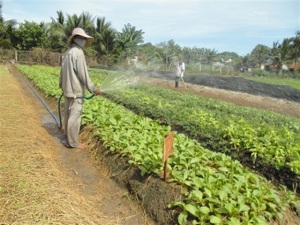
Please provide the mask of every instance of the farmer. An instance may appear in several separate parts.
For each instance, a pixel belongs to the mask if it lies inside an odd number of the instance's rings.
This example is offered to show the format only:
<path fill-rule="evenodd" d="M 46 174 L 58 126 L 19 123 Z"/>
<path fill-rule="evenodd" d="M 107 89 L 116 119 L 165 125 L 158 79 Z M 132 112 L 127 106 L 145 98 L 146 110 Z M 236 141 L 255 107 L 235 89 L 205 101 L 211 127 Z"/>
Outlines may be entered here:
<path fill-rule="evenodd" d="M 185 70 L 185 64 L 184 62 L 180 60 L 176 66 L 177 68 L 177 72 L 175 80 L 175 87 L 178 88 L 179 86 L 179 82 L 182 78 L 183 79 L 184 74 Z"/>
<path fill-rule="evenodd" d="M 79 28 L 75 28 L 72 33 L 67 42 L 69 48 L 62 58 L 60 76 L 59 87 L 63 90 L 64 98 L 64 108 L 65 112 L 64 123 L 64 127 L 66 138 L 65 146 L 69 148 L 74 148 L 81 149 L 85 147 L 85 145 L 79 142 L 79 134 L 81 123 L 82 110 L 86 88 L 90 92 L 95 95 L 100 95 L 101 93 L 100 88 L 95 86 L 91 80 L 88 73 L 87 66 L 84 53 L 83 48 L 91 45 L 94 39 L 94 38 L 85 33 L 83 29 Z"/>

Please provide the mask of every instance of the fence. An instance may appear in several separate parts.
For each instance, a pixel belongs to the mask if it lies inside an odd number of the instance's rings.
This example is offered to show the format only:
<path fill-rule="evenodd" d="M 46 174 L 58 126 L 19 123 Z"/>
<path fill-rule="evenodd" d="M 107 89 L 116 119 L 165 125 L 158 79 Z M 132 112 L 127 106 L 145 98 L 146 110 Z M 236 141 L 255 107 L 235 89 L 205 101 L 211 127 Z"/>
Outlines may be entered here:
<path fill-rule="evenodd" d="M 54 66 L 59 66 L 61 62 L 62 53 L 53 52 L 42 49 L 36 49 L 32 51 L 9 50 L 4 49 L 0 49 L 0 62 L 4 63 L 9 62 L 14 63 L 35 64 L 44 64 Z M 98 64 L 98 58 L 96 57 L 90 57 L 86 56 L 86 60 L 88 65 L 90 66 L 94 66 Z"/>
<path fill-rule="evenodd" d="M 0 49 L 0 62 L 6 62 L 11 60 L 15 60 L 15 52 L 14 50 Z"/>

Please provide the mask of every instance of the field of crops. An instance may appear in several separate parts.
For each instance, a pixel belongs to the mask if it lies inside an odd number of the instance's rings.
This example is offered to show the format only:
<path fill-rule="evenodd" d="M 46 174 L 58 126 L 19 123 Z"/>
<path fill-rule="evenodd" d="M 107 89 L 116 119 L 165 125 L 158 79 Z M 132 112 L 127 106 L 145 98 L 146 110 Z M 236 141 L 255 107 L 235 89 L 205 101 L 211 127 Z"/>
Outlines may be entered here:
<path fill-rule="evenodd" d="M 168 162 L 171 177 L 169 181 L 182 185 L 184 198 L 175 200 L 169 203 L 169 207 L 181 209 L 178 218 L 179 224 L 186 224 L 188 220 L 195 224 L 226 224 L 230 225 L 247 224 L 267 224 L 275 218 L 281 219 L 286 209 L 291 205 L 299 207 L 294 194 L 282 186 L 279 191 L 271 182 L 242 166 L 238 161 L 227 156 L 237 154 L 250 155 L 254 165 L 257 160 L 278 170 L 287 168 L 298 177 L 300 173 L 300 120 L 252 109 L 239 107 L 231 104 L 203 98 L 189 94 L 176 92 L 156 87 L 150 87 L 142 84 L 129 88 L 124 88 L 109 92 L 104 95 L 85 102 L 83 116 L 83 124 L 92 124 L 94 128 L 93 134 L 111 151 L 116 152 L 129 158 L 128 163 L 134 165 L 139 168 L 142 175 L 154 174 L 160 174 L 163 169 L 162 156 L 162 145 L 164 137 L 172 130 L 176 130 L 175 135 L 174 150 Z M 18 65 L 17 68 L 31 80 L 47 96 L 59 98 L 61 91 L 58 87 L 59 68 L 55 67 Z M 92 81 L 101 86 L 105 79 L 117 72 L 89 69 Z"/>

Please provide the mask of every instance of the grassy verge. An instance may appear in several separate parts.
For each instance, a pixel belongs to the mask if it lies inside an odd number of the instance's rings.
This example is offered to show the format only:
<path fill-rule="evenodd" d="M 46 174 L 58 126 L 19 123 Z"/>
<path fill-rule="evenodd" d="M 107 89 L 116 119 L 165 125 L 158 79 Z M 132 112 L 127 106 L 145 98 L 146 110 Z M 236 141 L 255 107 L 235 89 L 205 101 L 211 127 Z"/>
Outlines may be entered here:
<path fill-rule="evenodd" d="M 247 79 L 254 80 L 254 81 L 266 83 L 278 85 L 285 85 L 298 89 L 300 89 L 300 80 L 298 79 L 287 79 L 279 78 L 261 77 L 247 77 Z"/>

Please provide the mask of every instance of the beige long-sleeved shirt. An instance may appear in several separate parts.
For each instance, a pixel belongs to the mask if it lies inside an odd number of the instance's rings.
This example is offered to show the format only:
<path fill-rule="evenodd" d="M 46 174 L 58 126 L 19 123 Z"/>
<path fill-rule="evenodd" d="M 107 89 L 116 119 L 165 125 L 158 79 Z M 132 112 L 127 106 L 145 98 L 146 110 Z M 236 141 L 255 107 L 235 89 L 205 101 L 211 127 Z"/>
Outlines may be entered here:
<path fill-rule="evenodd" d="M 59 87 L 63 90 L 64 96 L 73 98 L 84 97 L 86 89 L 92 93 L 96 93 L 95 92 L 97 88 L 93 83 L 90 78 L 88 72 L 84 53 L 82 49 L 77 45 L 73 44 L 69 50 L 65 53 L 62 59 L 62 63 L 61 67 Z"/>

